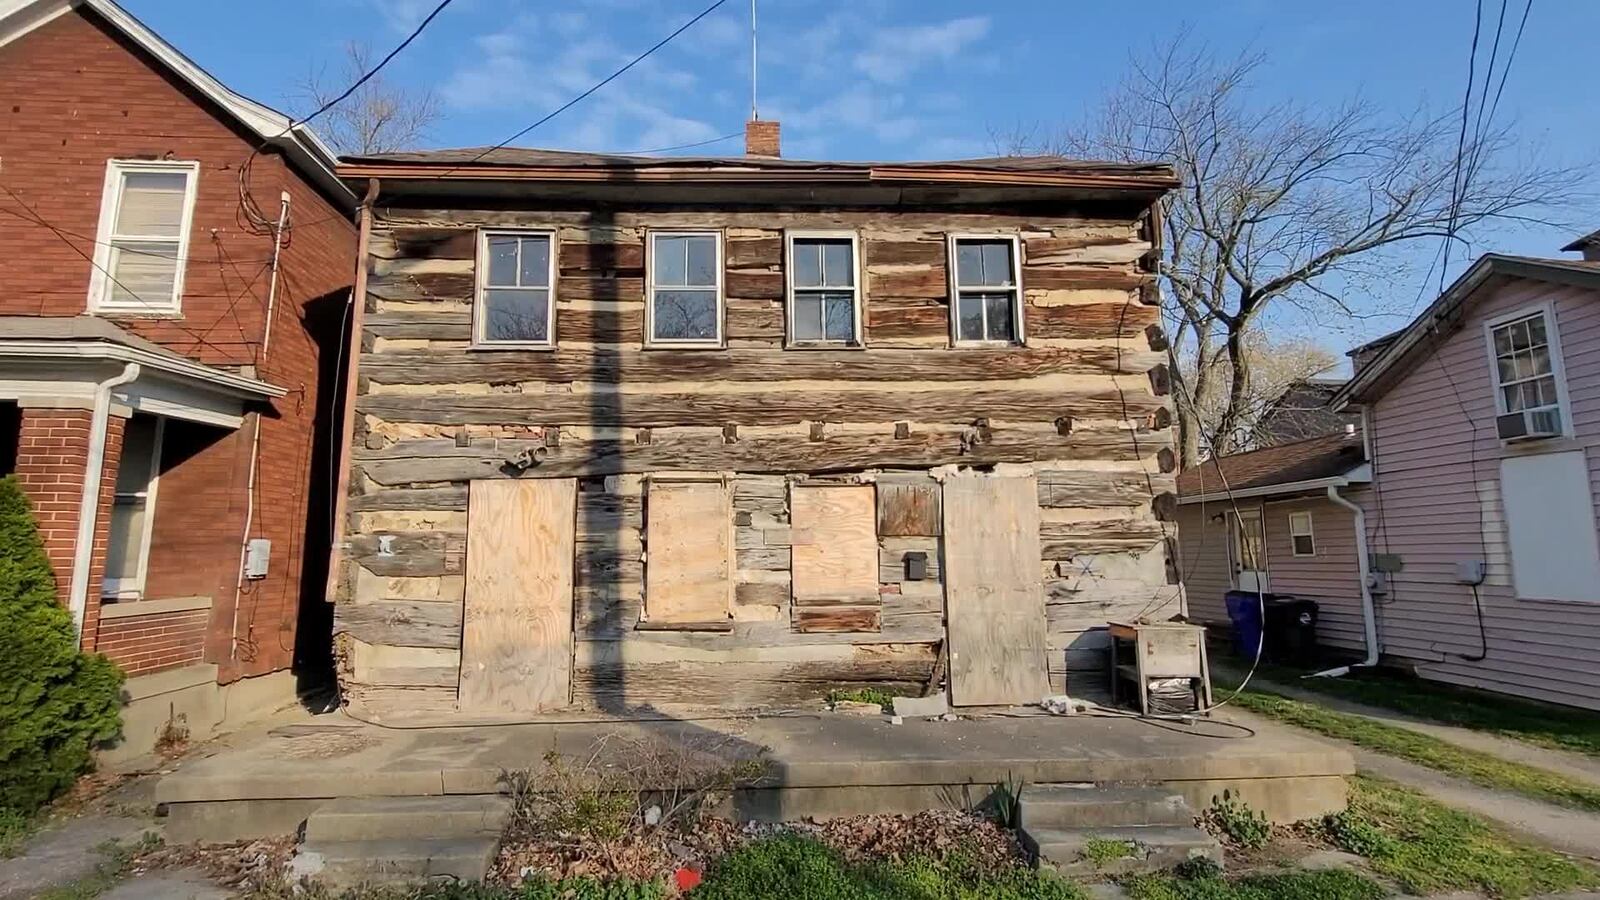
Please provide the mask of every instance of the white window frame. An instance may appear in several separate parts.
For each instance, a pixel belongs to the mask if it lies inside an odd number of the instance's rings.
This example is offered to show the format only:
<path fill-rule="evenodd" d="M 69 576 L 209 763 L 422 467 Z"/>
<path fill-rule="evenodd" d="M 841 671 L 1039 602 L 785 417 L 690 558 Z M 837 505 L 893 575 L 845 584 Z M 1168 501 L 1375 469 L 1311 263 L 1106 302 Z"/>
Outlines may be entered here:
<path fill-rule="evenodd" d="M 1501 388 L 1497 355 L 1494 343 L 1495 329 L 1535 315 L 1543 315 L 1548 347 L 1557 396 L 1557 409 L 1561 419 L 1563 437 L 1574 438 L 1570 399 L 1568 392 L 1555 307 L 1553 303 L 1547 301 L 1523 307 L 1485 320 L 1483 324 L 1483 333 L 1489 369 L 1489 381 L 1497 416 L 1508 413 Z"/>
<path fill-rule="evenodd" d="M 546 228 L 495 228 L 479 229 L 475 265 L 473 313 L 472 349 L 507 349 L 554 350 L 556 345 L 556 295 L 559 272 L 559 240 L 557 230 Z M 491 286 L 487 284 L 489 269 L 488 247 L 491 237 L 546 237 L 550 243 L 547 301 L 547 341 L 513 340 L 489 340 L 484 337 L 486 318 L 483 313 L 485 293 L 488 289 L 517 290 L 515 286 Z"/>
<path fill-rule="evenodd" d="M 949 289 L 949 317 L 951 346 L 1007 348 L 1025 344 L 1024 298 L 1022 278 L 1022 244 L 1016 233 L 954 233 L 947 235 L 947 277 Z M 966 241 L 989 241 L 1002 240 L 1010 243 L 1013 272 L 1012 296 L 1013 338 L 1009 340 L 964 340 L 960 338 L 959 321 L 959 299 L 962 292 L 958 279 L 958 243 Z M 968 292 L 980 292 L 991 293 L 1008 288 L 966 288 Z M 987 334 L 987 314 L 985 310 L 985 331 Z"/>
<path fill-rule="evenodd" d="M 200 162 L 191 161 L 109 159 L 105 174 L 87 306 L 90 313 L 118 315 L 181 316 L 181 301 L 196 202 Z M 187 175 L 183 211 L 177 243 L 176 266 L 172 295 L 164 305 L 155 303 L 155 298 L 141 298 L 149 302 L 131 305 L 114 303 L 110 299 L 114 282 L 111 274 L 112 240 L 147 240 L 167 242 L 172 238 L 114 234 L 114 227 L 120 205 L 125 174 L 143 172 L 169 172 L 182 171 Z"/>
<path fill-rule="evenodd" d="M 853 230 L 789 230 L 785 232 L 784 259 L 786 304 L 786 347 L 798 349 L 865 349 L 863 334 L 863 293 L 864 271 L 861 259 L 859 233 Z M 795 324 L 796 299 L 800 291 L 810 293 L 823 292 L 840 293 L 837 288 L 796 288 L 794 281 L 794 247 L 796 240 L 848 240 L 851 248 L 853 279 L 851 290 L 853 302 L 853 332 L 850 340 L 797 339 Z"/>
<path fill-rule="evenodd" d="M 646 261 L 645 286 L 644 347 L 651 348 L 694 349 L 723 349 L 726 345 L 725 235 L 721 229 L 685 228 L 681 229 L 649 229 L 645 236 L 645 253 Z M 705 290 L 705 286 L 655 285 L 655 243 L 657 238 L 690 237 L 702 237 L 709 236 L 715 238 L 715 289 L 717 309 L 716 320 L 716 335 L 714 340 L 696 340 L 673 338 L 657 339 L 654 330 L 656 290 L 691 289 Z"/>
<path fill-rule="evenodd" d="M 1288 513 L 1288 531 L 1292 555 L 1296 557 L 1316 557 L 1316 541 L 1314 533 L 1314 520 L 1313 513 L 1308 510 L 1296 510 Z M 1295 539 L 1301 537 L 1308 538 L 1311 542 L 1311 551 L 1301 553 Z M 1302 531 L 1297 526 L 1297 520 L 1303 520 L 1304 526 Z"/>
<path fill-rule="evenodd" d="M 144 493 L 146 513 L 142 524 L 137 573 L 134 577 L 115 579 L 104 577 L 102 582 L 101 596 L 121 602 L 139 601 L 144 598 L 155 517 L 165 428 L 168 419 L 164 416 L 155 416 L 155 430 L 152 446 L 148 486 Z M 113 493 L 113 506 L 117 494 Z"/>

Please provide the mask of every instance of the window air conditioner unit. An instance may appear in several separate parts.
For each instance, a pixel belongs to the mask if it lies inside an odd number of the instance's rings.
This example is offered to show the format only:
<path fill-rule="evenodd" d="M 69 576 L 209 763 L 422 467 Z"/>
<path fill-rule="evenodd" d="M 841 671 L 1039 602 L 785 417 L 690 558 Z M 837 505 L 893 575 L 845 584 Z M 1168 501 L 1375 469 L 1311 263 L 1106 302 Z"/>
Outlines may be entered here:
<path fill-rule="evenodd" d="M 1496 423 L 1498 436 L 1505 441 L 1511 442 L 1561 436 L 1562 430 L 1559 408 L 1547 408 L 1535 410 L 1524 410 L 1497 416 Z"/>

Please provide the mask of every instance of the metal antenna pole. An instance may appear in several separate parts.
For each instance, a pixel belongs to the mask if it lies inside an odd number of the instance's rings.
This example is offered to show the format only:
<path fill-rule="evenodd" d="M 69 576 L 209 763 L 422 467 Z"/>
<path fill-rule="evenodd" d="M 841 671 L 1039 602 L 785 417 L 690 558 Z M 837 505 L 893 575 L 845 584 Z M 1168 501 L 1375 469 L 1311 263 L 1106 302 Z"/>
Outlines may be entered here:
<path fill-rule="evenodd" d="M 751 66 L 751 120 L 759 120 L 757 97 L 757 0 L 750 0 Z"/>

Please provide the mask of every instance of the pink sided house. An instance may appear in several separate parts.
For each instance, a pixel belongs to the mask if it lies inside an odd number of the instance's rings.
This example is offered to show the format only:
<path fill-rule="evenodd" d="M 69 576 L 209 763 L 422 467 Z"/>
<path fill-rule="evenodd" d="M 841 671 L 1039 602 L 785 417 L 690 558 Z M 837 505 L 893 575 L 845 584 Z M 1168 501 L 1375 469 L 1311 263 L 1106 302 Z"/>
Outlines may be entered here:
<path fill-rule="evenodd" d="M 1600 710 L 1600 541 L 1597 537 L 1596 492 L 1600 490 L 1600 262 L 1488 255 L 1481 258 L 1404 330 L 1354 351 L 1358 372 L 1332 399 L 1334 409 L 1358 412 L 1362 428 L 1222 459 L 1186 472 L 1179 478 L 1181 550 L 1189 607 L 1198 620 L 1225 622 L 1224 591 L 1255 586 L 1320 602 L 1319 643 L 1365 661 L 1406 666 L 1425 678 Z M 1567 249 L 1585 250 L 1583 238 Z"/>

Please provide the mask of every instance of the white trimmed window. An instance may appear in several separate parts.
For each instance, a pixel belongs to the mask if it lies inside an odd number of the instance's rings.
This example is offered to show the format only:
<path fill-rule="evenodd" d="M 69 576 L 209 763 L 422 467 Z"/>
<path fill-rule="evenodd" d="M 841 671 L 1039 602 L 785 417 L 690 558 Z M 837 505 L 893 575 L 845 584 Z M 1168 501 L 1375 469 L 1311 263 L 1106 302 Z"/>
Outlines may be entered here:
<path fill-rule="evenodd" d="M 143 596 L 150 546 L 165 419 L 137 413 L 126 422 L 121 454 L 118 465 L 108 532 L 107 555 L 101 592 L 107 597 L 129 600 L 139 599 Z"/>
<path fill-rule="evenodd" d="M 861 346 L 860 283 L 857 261 L 859 257 L 857 234 L 849 231 L 791 232 L 787 234 L 788 312 L 788 334 L 791 345 Z"/>
<path fill-rule="evenodd" d="M 1005 235 L 953 235 L 949 238 L 952 332 L 953 343 L 971 345 L 1011 345 L 1022 341 L 1022 320 L 1020 276 L 1020 249 L 1017 237 Z"/>
<path fill-rule="evenodd" d="M 722 234 L 718 231 L 662 231 L 649 234 L 647 269 L 647 325 L 648 343 L 656 346 L 721 347 L 723 340 L 724 305 Z"/>
<path fill-rule="evenodd" d="M 553 311 L 556 257 L 554 232 L 514 231 L 482 231 L 480 235 L 477 287 L 474 314 L 474 344 L 484 346 L 553 347 Z"/>
<path fill-rule="evenodd" d="M 194 211 L 199 162 L 110 160 L 107 167 L 88 304 L 91 312 L 171 315 L 180 312 L 184 266 Z"/>
<path fill-rule="evenodd" d="M 1551 313 L 1548 307 L 1531 313 L 1524 311 L 1486 323 L 1493 363 L 1492 369 L 1498 413 L 1548 412 L 1556 416 L 1561 430 L 1566 430 L 1570 420 L 1565 409 L 1565 397 L 1559 348 Z"/>
<path fill-rule="evenodd" d="M 1293 555 L 1297 557 L 1304 557 L 1315 556 L 1315 544 L 1313 522 L 1313 517 L 1311 511 L 1298 511 L 1289 513 L 1289 530 L 1292 546 Z"/>

